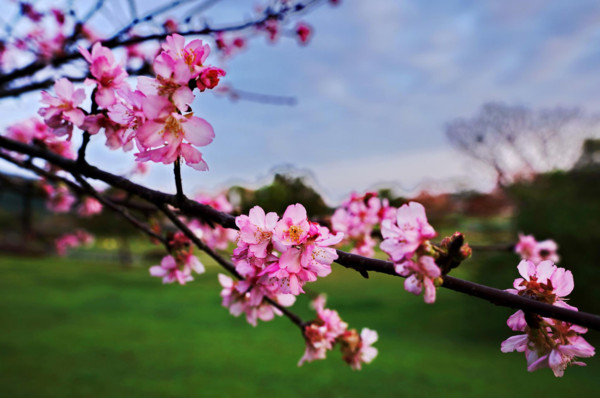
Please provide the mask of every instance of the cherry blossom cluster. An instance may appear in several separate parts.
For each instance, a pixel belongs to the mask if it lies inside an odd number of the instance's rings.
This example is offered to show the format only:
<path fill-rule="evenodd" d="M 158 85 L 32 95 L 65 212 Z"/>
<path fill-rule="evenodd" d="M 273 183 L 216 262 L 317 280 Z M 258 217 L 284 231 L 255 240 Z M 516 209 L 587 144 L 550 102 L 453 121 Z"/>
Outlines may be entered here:
<path fill-rule="evenodd" d="M 297 365 L 301 366 L 305 362 L 311 362 L 315 360 L 326 358 L 327 351 L 332 350 L 336 342 L 340 344 L 343 359 L 355 370 L 360 370 L 363 363 L 369 363 L 377 356 L 378 350 L 371 345 L 377 341 L 378 337 L 377 332 L 364 327 L 360 334 L 354 329 L 348 329 L 348 324 L 342 321 L 337 311 L 325 308 L 325 297 L 320 294 L 311 304 L 317 313 L 317 319 L 309 323 L 304 329 L 304 333 L 306 344 L 306 349 L 304 354 Z"/>
<path fill-rule="evenodd" d="M 57 184 L 56 187 L 41 180 L 41 187 L 45 194 L 47 199 L 46 202 L 47 209 L 57 213 L 65 213 L 70 211 L 73 205 L 76 201 L 76 199 L 71 193 L 67 186 L 63 184 Z"/>
<path fill-rule="evenodd" d="M 226 250 L 231 242 L 235 242 L 237 237 L 237 231 L 217 225 L 211 226 L 201 220 L 193 219 L 187 224 L 194 232 L 206 245 L 212 249 Z M 228 200 L 225 194 L 221 193 L 214 197 L 204 194 L 199 194 L 194 198 L 198 202 L 210 206 L 216 210 L 230 214 L 234 211 L 233 205 Z"/>
<path fill-rule="evenodd" d="M 542 368 L 550 368 L 556 377 L 562 377 L 567 366 L 572 365 L 586 366 L 576 358 L 592 357 L 595 353 L 595 349 L 580 335 L 587 332 L 587 329 L 573 324 L 532 314 L 520 310 L 509 317 L 507 324 L 512 330 L 524 333 L 507 338 L 501 345 L 501 351 L 505 353 L 515 351 L 525 353 L 528 371 L 532 371 Z M 517 267 L 522 278 L 518 278 L 513 282 L 514 289 L 507 289 L 508 292 L 572 310 L 578 309 L 566 303 L 566 296 L 571 293 L 574 287 L 572 272 L 555 265 L 549 260 L 542 261 L 537 264 L 528 260 L 522 260 Z"/>
<path fill-rule="evenodd" d="M 82 245 L 91 245 L 94 241 L 94 237 L 86 231 L 80 229 L 72 233 L 63 235 L 55 240 L 55 247 L 56 251 L 59 256 L 65 256 L 68 249 L 78 247 Z"/>
<path fill-rule="evenodd" d="M 395 267 L 396 272 L 400 275 L 406 277 L 404 285 L 408 292 L 418 295 L 424 290 L 424 302 L 434 304 L 436 296 L 436 284 L 441 282 L 441 271 L 435 261 L 433 248 L 429 240 L 437 235 L 432 226 L 428 223 L 424 208 L 420 203 L 410 202 L 397 209 L 395 220 L 382 220 L 381 231 L 384 239 L 380 246 L 381 250 L 388 254 Z"/>
<path fill-rule="evenodd" d="M 319 277 L 327 276 L 331 271 L 331 264 L 337 257 L 337 253 L 331 246 L 341 242 L 342 234 L 332 235 L 328 229 L 308 220 L 305 208 L 301 204 L 289 205 L 281 219 L 273 212 L 266 214 L 261 207 L 256 206 L 250 210 L 249 215 L 236 216 L 236 223 L 238 227 L 237 246 L 234 250 L 232 258 L 236 271 L 244 280 L 235 282 L 224 276 L 219 278 L 224 289 L 221 294 L 223 298 L 223 304 L 234 315 L 246 314 L 249 323 L 256 325 L 256 319 L 269 320 L 278 312 L 265 302 L 267 298 L 285 306 L 292 305 L 297 295 L 304 293 L 303 284 L 314 281 Z"/>
<path fill-rule="evenodd" d="M 558 264 L 559 260 L 559 257 L 557 253 L 558 245 L 552 240 L 546 240 L 538 242 L 533 235 L 527 235 L 519 234 L 519 240 L 515 247 L 515 252 L 520 255 L 523 260 L 528 260 L 538 265 L 540 262 L 548 260 Z"/>
<path fill-rule="evenodd" d="M 75 159 L 75 153 L 72 148 L 71 142 L 63 140 L 58 138 L 56 133 L 43 121 L 36 117 L 32 117 L 14 124 L 6 128 L 6 136 L 11 139 L 27 144 L 32 144 L 43 147 L 50 151 L 55 153 L 60 156 L 71 159 Z"/>
<path fill-rule="evenodd" d="M 221 69 L 205 64 L 210 48 L 200 40 L 193 40 L 186 44 L 184 37 L 174 34 L 167 37 L 161 52 L 154 60 L 153 67 L 156 74 L 155 78 L 139 77 L 136 90 L 132 89 L 127 81 L 127 73 L 121 64 L 117 62 L 112 51 L 96 42 L 90 51 L 80 46 L 80 52 L 89 64 L 90 76 L 84 83 L 95 86 L 93 98 L 97 109 L 92 108 L 92 112 L 86 112 L 80 107 L 86 97 L 83 88 L 75 89 L 72 83 L 66 78 L 59 79 L 54 86 L 56 97 L 44 91 L 41 99 L 45 106 L 38 111 L 50 129 L 56 136 L 66 136 L 69 141 L 75 126 L 93 135 L 103 130 L 106 137 L 106 145 L 111 149 L 129 150 L 137 147 L 136 160 L 141 162 L 150 161 L 167 164 L 183 159 L 186 164 L 198 170 L 208 170 L 207 165 L 197 147 L 208 145 L 214 138 L 213 128 L 207 121 L 194 115 L 189 108 L 195 97 L 193 88 L 203 91 L 216 87 L 225 72 Z"/>
<path fill-rule="evenodd" d="M 149 270 L 151 276 L 161 277 L 164 284 L 171 283 L 177 281 L 180 285 L 184 285 L 188 282 L 193 281 L 192 271 L 198 274 L 205 273 L 205 268 L 198 258 L 193 253 L 193 247 L 190 243 L 190 241 L 182 232 L 176 232 L 169 241 L 168 245 L 170 249 L 170 254 L 164 257 L 159 265 L 152 266 Z"/>
<path fill-rule="evenodd" d="M 336 251 L 330 247 L 340 242 L 344 238 L 342 233 L 332 235 L 327 228 L 308 220 L 305 208 L 301 204 L 289 205 L 280 220 L 275 212 L 266 213 L 258 205 L 250 210 L 249 216 L 243 215 L 236 217 L 236 224 L 239 229 L 238 243 L 232 258 L 236 266 L 237 272 L 245 278 L 254 280 L 255 284 L 275 294 L 290 294 L 297 295 L 304 293 L 303 286 L 306 282 L 312 282 L 331 273 L 331 263 L 338 258 Z"/>
<path fill-rule="evenodd" d="M 221 292 L 222 304 L 235 317 L 245 314 L 247 322 L 253 326 L 257 326 L 257 320 L 268 321 L 272 320 L 275 315 L 281 316 L 282 312 L 277 308 L 267 302 L 264 297 L 269 297 L 278 304 L 287 307 L 293 305 L 295 301 L 295 296 L 288 294 L 273 294 L 267 289 L 261 286 L 252 285 L 253 280 L 249 279 L 237 281 L 223 274 L 218 274 L 218 278 L 219 282 L 223 288 Z"/>
<path fill-rule="evenodd" d="M 380 199 L 375 192 L 368 192 L 363 195 L 359 195 L 353 192 L 348 200 L 345 201 L 334 213 L 331 219 L 332 231 L 344 233 L 346 243 L 352 243 L 352 252 L 358 254 L 365 256 L 373 256 L 376 243 L 372 237 L 372 233 L 375 226 L 380 224 L 384 220 L 394 220 L 396 209 L 390 206 L 387 199 Z"/>
<path fill-rule="evenodd" d="M 63 55 L 66 44 L 69 34 L 73 29 L 72 24 L 69 24 L 65 15 L 62 11 L 56 8 L 51 8 L 47 10 L 39 10 L 33 4 L 26 2 L 19 2 L 20 12 L 24 17 L 20 24 L 19 28 L 25 30 L 26 33 L 17 37 L 9 38 L 6 42 L 2 42 L 0 46 L 0 71 L 3 69 L 18 66 L 20 60 L 29 58 L 27 56 L 32 54 L 40 61 L 47 61 L 57 56 Z"/>

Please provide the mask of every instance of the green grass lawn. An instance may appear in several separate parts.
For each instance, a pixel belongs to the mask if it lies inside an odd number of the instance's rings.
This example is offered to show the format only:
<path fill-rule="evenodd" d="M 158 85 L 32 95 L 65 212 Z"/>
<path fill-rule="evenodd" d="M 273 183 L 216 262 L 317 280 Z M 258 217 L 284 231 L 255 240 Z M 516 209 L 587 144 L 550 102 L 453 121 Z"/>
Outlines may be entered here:
<path fill-rule="evenodd" d="M 499 348 L 501 340 L 511 335 L 504 321 L 512 311 L 449 291 L 440 291 L 436 305 L 426 306 L 422 300 L 403 291 L 401 279 L 374 275 L 368 281 L 351 271 L 335 266 L 331 276 L 309 286 L 311 290 L 329 293 L 329 304 L 354 328 L 370 327 L 378 331 L 380 339 L 375 346 L 381 351 L 375 361 L 358 372 L 352 371 L 340 358 L 339 351 L 331 352 L 327 360 L 296 366 L 305 348 L 298 328 L 283 317 L 253 328 L 240 318 L 233 318 L 220 304 L 216 266 L 208 266 L 208 272 L 186 286 L 162 285 L 159 279 L 149 277 L 147 268 L 124 269 L 114 264 L 60 258 L 30 259 L 3 257 L 0 261 L 0 397 L 247 397 L 251 396 L 318 397 L 382 397 L 391 396 L 422 397 L 595 396 L 600 392 L 600 360 L 591 358 L 586 368 L 570 367 L 562 379 L 556 379 L 548 369 L 527 373 L 523 354 L 502 354 Z M 304 297 L 293 308 L 306 319 L 313 317 Z M 598 344 L 598 332 L 589 332 L 590 340 Z M 457 276 L 465 276 L 468 270 L 459 270 Z"/>

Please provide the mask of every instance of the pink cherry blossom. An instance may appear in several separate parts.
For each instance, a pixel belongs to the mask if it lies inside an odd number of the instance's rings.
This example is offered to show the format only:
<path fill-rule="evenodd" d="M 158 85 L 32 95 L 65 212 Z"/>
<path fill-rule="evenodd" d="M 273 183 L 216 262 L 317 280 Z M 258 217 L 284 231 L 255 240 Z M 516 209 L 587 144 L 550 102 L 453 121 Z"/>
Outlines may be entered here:
<path fill-rule="evenodd" d="M 221 295 L 223 299 L 222 305 L 229 309 L 230 313 L 236 317 L 244 313 L 248 322 L 253 326 L 257 326 L 257 320 L 268 321 L 274 318 L 275 315 L 282 316 L 281 311 L 264 300 L 265 295 L 265 291 L 259 287 L 253 287 L 252 284 L 246 281 L 234 281 L 229 277 L 222 274 L 218 274 L 219 282 L 223 288 Z M 294 296 L 286 295 L 277 295 L 270 297 L 284 307 L 291 306 L 295 300 Z"/>
<path fill-rule="evenodd" d="M 183 158 L 188 165 L 199 170 L 207 170 L 208 167 L 200 152 L 190 145 L 201 146 L 208 145 L 214 139 L 214 132 L 211 125 L 203 119 L 189 114 L 183 115 L 177 112 L 176 108 L 165 98 L 160 96 L 147 96 L 143 102 L 143 110 L 147 120 L 137 131 L 136 137 L 143 151 L 135 155 L 138 161 L 152 161 L 167 164 L 173 163 L 179 157 Z M 190 143 L 183 143 L 184 138 Z"/>
<path fill-rule="evenodd" d="M 89 245 L 93 243 L 94 239 L 92 235 L 83 230 L 79 229 L 72 233 L 64 235 L 55 240 L 55 247 L 58 255 L 63 256 L 67 254 L 67 249 L 72 248 L 78 247 L 82 245 Z"/>
<path fill-rule="evenodd" d="M 400 207 L 396 213 L 396 224 L 389 220 L 382 221 L 382 235 L 384 239 L 380 246 L 383 251 L 387 253 L 394 262 L 400 262 L 404 259 L 410 259 L 421 244 L 427 240 L 436 236 L 436 232 L 427 220 L 424 207 L 420 204 L 416 202 L 411 202 Z"/>
<path fill-rule="evenodd" d="M 91 53 L 83 47 L 79 47 L 79 51 L 90 64 L 90 73 L 96 79 L 86 79 L 86 83 L 93 83 L 97 84 L 95 98 L 97 104 L 105 109 L 116 103 L 117 98 L 115 91 L 127 87 L 126 79 L 127 74 L 123 67 L 115 61 L 114 55 L 110 49 L 102 46 L 100 42 L 96 42 L 92 47 Z"/>
<path fill-rule="evenodd" d="M 399 275 L 407 277 L 404 284 L 406 290 L 418 296 L 424 288 L 424 301 L 429 304 L 434 303 L 436 296 L 436 288 L 435 283 L 436 279 L 441 277 L 441 270 L 435 263 L 434 257 L 429 256 L 420 256 L 417 261 L 407 260 L 395 264 L 395 270 Z"/>
<path fill-rule="evenodd" d="M 83 199 L 83 200 L 78 210 L 78 214 L 82 216 L 90 216 L 101 213 L 102 209 L 102 205 L 99 201 L 94 198 L 87 197 Z"/>
<path fill-rule="evenodd" d="M 372 346 L 378 339 L 378 335 L 376 331 L 367 328 L 363 328 L 359 336 L 355 329 L 346 331 L 340 338 L 343 359 L 355 370 L 360 370 L 363 363 L 371 363 L 378 354 L 378 350 Z"/>
<path fill-rule="evenodd" d="M 194 219 L 188 224 L 204 242 L 208 246 L 213 249 L 226 250 L 229 246 L 230 242 L 235 242 L 238 235 L 237 231 L 217 225 L 211 226 L 199 220 Z M 233 207 L 225 195 L 222 193 L 214 197 L 208 195 L 202 194 L 196 196 L 195 200 L 203 204 L 210 206 L 219 211 L 227 213 L 231 213 L 233 211 Z"/>
<path fill-rule="evenodd" d="M 201 72 L 196 81 L 197 88 L 202 92 L 208 89 L 213 89 L 218 85 L 220 77 L 227 75 L 224 70 L 219 68 L 213 67 L 205 67 Z"/>
<path fill-rule="evenodd" d="M 522 278 L 518 278 L 513 282 L 514 289 L 508 289 L 509 292 L 549 303 L 554 304 L 558 301 L 563 301 L 564 297 L 571 293 L 574 287 L 574 281 L 571 271 L 558 267 L 548 260 L 543 261 L 536 265 L 532 262 L 527 260 L 522 260 L 517 267 Z"/>
<path fill-rule="evenodd" d="M 40 143 L 55 137 L 50 131 L 47 125 L 36 117 L 32 117 L 30 118 L 7 127 L 7 137 L 20 142 L 28 144 L 35 142 Z"/>
<path fill-rule="evenodd" d="M 193 281 L 192 270 L 199 274 L 204 273 L 205 269 L 201 262 L 193 255 L 189 254 L 184 257 L 184 262 L 178 262 L 174 256 L 170 255 L 165 256 L 161 261 L 160 265 L 152 266 L 149 271 L 151 276 L 162 277 L 163 283 L 172 283 L 176 281 L 181 285 L 184 285 L 188 282 Z"/>
<path fill-rule="evenodd" d="M 300 204 L 288 206 L 281 219 L 277 223 L 275 229 L 275 235 L 279 242 L 287 246 L 303 244 L 309 232 L 309 222 L 307 218 L 307 214 L 305 208 Z"/>
<path fill-rule="evenodd" d="M 593 356 L 595 352 L 594 348 L 580 335 L 586 333 L 588 329 L 565 322 L 530 314 L 528 318 L 523 311 L 519 310 L 509 317 L 507 324 L 512 330 L 525 333 L 510 337 L 501 344 L 501 352 L 525 352 L 529 372 L 542 368 L 551 368 L 556 377 L 562 377 L 565 369 L 568 365 L 585 366 L 582 362 L 577 361 L 576 357 L 584 358 Z M 522 260 L 518 266 L 518 270 L 522 277 L 514 281 L 514 288 L 507 291 L 528 298 L 577 311 L 577 308 L 565 303 L 566 296 L 572 292 L 574 286 L 572 273 L 555 265 L 550 261 L 546 260 L 536 264 L 528 260 Z"/>
<path fill-rule="evenodd" d="M 138 77 L 138 90 L 148 96 L 160 96 L 165 98 L 172 102 L 180 112 L 186 112 L 194 99 L 194 95 L 192 91 L 189 87 L 189 81 L 192 80 L 192 74 L 186 64 L 182 61 L 178 62 L 164 52 L 163 52 L 154 59 L 153 67 L 156 74 L 156 78 L 144 77 Z"/>
<path fill-rule="evenodd" d="M 295 28 L 296 33 L 299 43 L 304 45 L 308 44 L 309 41 L 311 36 L 312 36 L 313 30 L 311 26 L 303 22 L 299 22 L 296 26 L 296 30 Z"/>
<path fill-rule="evenodd" d="M 116 123 L 108 117 L 102 113 L 91 115 L 86 116 L 81 128 L 82 129 L 93 135 L 98 133 L 101 129 L 104 131 L 106 139 L 106 146 L 112 150 L 120 149 L 121 148 L 126 151 L 133 149 L 133 132 L 123 125 Z"/>
<path fill-rule="evenodd" d="M 67 78 L 61 78 L 56 81 L 54 87 L 57 97 L 52 96 L 43 90 L 41 102 L 48 106 L 44 108 L 41 108 L 38 112 L 44 119 L 46 123 L 57 136 L 67 135 L 69 140 L 71 138 L 73 126 L 79 126 L 83 123 L 85 115 L 83 111 L 77 107 L 85 100 L 85 93 L 83 89 L 79 89 L 75 90 L 73 85 Z"/>
<path fill-rule="evenodd" d="M 181 61 L 188 67 L 192 79 L 196 78 L 204 68 L 204 63 L 210 52 L 209 44 L 203 44 L 202 40 L 197 39 L 185 44 L 185 38 L 178 34 L 174 34 L 166 37 L 166 42 L 162 44 L 162 48 L 167 55 L 176 62 Z"/>
<path fill-rule="evenodd" d="M 353 245 L 351 252 L 365 256 L 373 256 L 375 243 L 371 236 L 372 235 L 374 226 L 386 219 L 394 219 L 395 209 L 389 206 L 388 200 L 382 200 L 378 197 L 376 192 L 368 192 L 363 195 L 359 195 L 353 192 L 350 198 L 343 203 L 334 213 L 331 219 L 332 229 L 336 232 L 340 232 L 344 233 L 345 241 Z"/>
<path fill-rule="evenodd" d="M 270 252 L 269 248 L 278 218 L 277 214 L 273 212 L 266 214 L 261 207 L 255 206 L 249 211 L 249 216 L 243 215 L 236 217 L 236 224 L 239 229 L 239 241 L 248 245 L 248 253 L 254 257 L 265 259 Z"/>
<path fill-rule="evenodd" d="M 311 362 L 318 359 L 325 359 L 327 351 L 331 350 L 337 338 L 341 336 L 346 330 L 348 326 L 347 323 L 343 322 L 336 311 L 325 308 L 325 297 L 319 296 L 313 301 L 312 306 L 317 310 L 317 319 L 305 327 L 304 333 L 306 344 L 305 352 L 298 364 L 299 367 L 305 362 Z"/>
<path fill-rule="evenodd" d="M 549 260 L 555 263 L 559 261 L 559 257 L 557 253 L 557 244 L 552 240 L 548 240 L 537 242 L 533 235 L 527 235 L 519 234 L 519 241 L 515 246 L 515 252 L 519 254 L 523 260 L 527 260 L 532 261 L 535 265 L 542 261 Z"/>
<path fill-rule="evenodd" d="M 64 213 L 70 211 L 71 207 L 76 200 L 67 187 L 63 185 L 58 185 L 56 188 L 51 185 L 42 182 L 42 188 L 45 192 L 47 196 L 47 200 L 46 204 L 48 209 L 55 212 L 60 213 Z"/>
<path fill-rule="evenodd" d="M 576 358 L 587 358 L 595 355 L 595 349 L 579 334 L 586 333 L 587 329 L 561 321 L 543 318 L 538 328 L 523 327 L 524 334 L 512 336 L 501 344 L 501 351 L 505 353 L 514 351 L 524 352 L 527 360 L 527 369 L 531 372 L 543 368 L 550 368 L 556 377 L 562 377 L 567 366 L 571 365 L 586 366 Z"/>

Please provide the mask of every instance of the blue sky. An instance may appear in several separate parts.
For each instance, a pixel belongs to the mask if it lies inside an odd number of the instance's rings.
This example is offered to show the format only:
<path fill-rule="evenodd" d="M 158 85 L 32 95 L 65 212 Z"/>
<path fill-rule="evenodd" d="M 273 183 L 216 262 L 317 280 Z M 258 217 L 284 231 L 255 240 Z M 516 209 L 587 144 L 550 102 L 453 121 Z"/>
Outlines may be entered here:
<path fill-rule="evenodd" d="M 502 101 L 540 107 L 560 105 L 579 106 L 594 113 L 600 104 L 600 4 L 596 1 L 521 1 L 385 0 L 355 1 L 347 0 L 337 7 L 321 7 L 303 18 L 316 29 L 310 46 L 300 47 L 291 39 L 284 38 L 275 46 L 260 38 L 252 41 L 248 50 L 226 63 L 227 81 L 240 89 L 264 93 L 295 96 L 299 102 L 295 107 L 273 106 L 241 101 L 235 102 L 206 93 L 199 95 L 193 105 L 195 114 L 209 120 L 216 132 L 215 141 L 203 151 L 210 168 L 208 174 L 187 169 L 183 175 L 186 192 L 213 191 L 230 182 L 263 183 L 274 168 L 285 164 L 311 171 L 319 188 L 333 202 L 340 200 L 351 191 L 387 184 L 405 191 L 421 186 L 433 188 L 489 187 L 489 173 L 450 149 L 443 132 L 444 124 L 454 118 L 471 116 L 486 101 Z M 252 9 L 255 2 L 224 0 L 208 14 L 214 23 L 237 21 Z M 133 156 L 111 153 L 100 146 L 91 153 L 92 161 L 118 172 L 128 168 Z M 172 190 L 171 167 L 156 164 L 144 182 L 164 190 Z M 3 106 L 4 122 L 37 98 L 24 97 Z"/>

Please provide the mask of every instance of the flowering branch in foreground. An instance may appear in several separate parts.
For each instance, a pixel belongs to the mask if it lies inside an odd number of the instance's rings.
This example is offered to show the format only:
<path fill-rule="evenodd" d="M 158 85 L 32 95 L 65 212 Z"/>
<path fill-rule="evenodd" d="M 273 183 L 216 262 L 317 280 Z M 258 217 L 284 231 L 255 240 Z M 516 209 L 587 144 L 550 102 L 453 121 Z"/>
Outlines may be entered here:
<path fill-rule="evenodd" d="M 369 270 L 404 277 L 406 290 L 417 295 L 423 292 L 425 303 L 435 303 L 437 287 L 445 287 L 521 310 L 509 318 L 508 326 L 524 335 L 514 336 L 503 343 L 502 351 L 525 351 L 530 370 L 548 366 L 560 377 L 568 364 L 581 364 L 575 357 L 590 357 L 596 352 L 581 336 L 588 327 L 600 329 L 600 317 L 580 312 L 562 300 L 573 289 L 572 274 L 548 260 L 557 261 L 556 246 L 552 241 L 538 242 L 532 237 L 523 235 L 515 249 L 525 260 L 518 266 L 523 278 L 514 282 L 515 289 L 506 292 L 450 277 L 446 275 L 471 255 L 471 249 L 459 231 L 437 245 L 429 241 L 438 234 L 429 223 L 423 206 L 412 201 L 396 209 L 373 194 L 355 195 L 336 212 L 332 221 L 334 231 L 309 220 L 302 204 L 291 204 L 281 217 L 255 206 L 247 215 L 231 216 L 210 206 L 214 205 L 226 211 L 227 203 L 189 200 L 184 194 L 180 166 L 182 161 L 197 170 L 207 170 L 208 166 L 196 148 L 210 144 L 216 134 L 207 121 L 194 115 L 191 108 L 196 89 L 200 92 L 216 88 L 226 72 L 205 63 L 211 48 L 198 39 L 187 43 L 181 34 L 165 35 L 166 42 L 152 61 L 153 77 L 139 77 L 135 89 L 129 86 L 126 69 L 117 60 L 109 47 L 97 42 L 89 49 L 80 46 L 79 51 L 89 66 L 89 76 L 84 82 L 93 86 L 90 111 L 81 108 L 87 94 L 66 78 L 57 79 L 53 94 L 42 92 L 43 107 L 39 111 L 45 122 L 33 119 L 10 128 L 6 137 L 0 137 L 3 159 L 34 171 L 57 185 L 44 184 L 50 210 L 68 212 L 76 201 L 69 190 L 93 197 L 81 199 L 80 214 L 87 215 L 101 211 L 103 205 L 118 213 L 165 247 L 167 253 L 159 265 L 151 266 L 149 273 L 167 283 L 185 284 L 193 279 L 192 272 L 203 273 L 204 267 L 194 254 L 194 247 L 204 251 L 236 279 L 220 274 L 223 304 L 235 316 L 243 314 L 252 325 L 284 315 L 300 328 L 306 343 L 306 351 L 299 364 L 323 358 L 339 342 L 343 358 L 354 370 L 372 361 L 378 351 L 371 345 L 378 339 L 377 332 L 364 328 L 360 334 L 343 322 L 336 311 L 326 308 L 324 298 L 317 298 L 313 305 L 317 313 L 316 320 L 306 322 L 288 309 L 307 284 L 330 274 L 333 261 L 355 270 L 368 279 Z M 109 149 L 137 150 L 136 161 L 174 164 L 176 195 L 155 191 L 89 165 L 85 158 L 87 146 L 100 131 L 104 133 Z M 87 182 L 86 178 L 97 179 L 146 201 L 170 220 L 177 232 L 164 235 L 162 230 L 147 226 L 104 197 Z M 355 252 L 372 255 L 375 243 L 371 236 L 376 224 L 380 224 L 383 240 L 380 247 L 391 258 L 389 262 L 340 251 L 332 247 L 344 240 L 344 234 L 356 245 Z M 280 33 L 277 15 L 267 11 L 264 21 L 255 26 L 274 42 Z M 214 250 L 226 247 L 232 235 L 216 227 L 238 229 L 235 248 L 231 263 Z M 59 251 L 90 240 L 84 232 L 60 237 L 57 246 Z M 69 145 L 76 128 L 82 131 L 82 144 L 76 154 Z M 308 39 L 307 25 L 297 29 L 303 43 Z M 44 166 L 33 166 L 33 158 L 46 160 Z M 227 47 L 226 41 L 220 37 L 218 46 Z M 59 174 L 69 173 L 76 182 Z M 29 18 L 40 17 L 31 10 Z"/>

